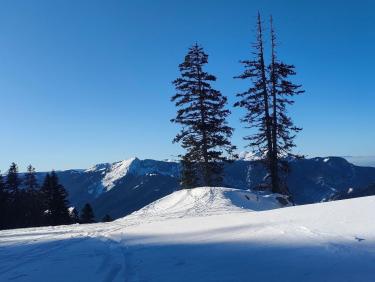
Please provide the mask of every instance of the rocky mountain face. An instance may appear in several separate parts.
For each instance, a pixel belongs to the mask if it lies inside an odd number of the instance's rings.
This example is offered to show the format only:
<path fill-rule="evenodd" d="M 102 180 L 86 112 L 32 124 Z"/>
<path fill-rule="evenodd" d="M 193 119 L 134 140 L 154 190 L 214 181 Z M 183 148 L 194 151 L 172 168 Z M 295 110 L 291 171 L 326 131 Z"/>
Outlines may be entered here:
<path fill-rule="evenodd" d="M 98 219 L 108 213 L 114 218 L 127 215 L 145 206 L 150 203 L 179 189 L 179 183 L 180 167 L 178 163 L 174 162 L 150 160 L 141 160 L 135 158 L 114 163 L 98 164 L 86 170 L 70 170 L 57 172 L 60 180 L 68 191 L 71 205 L 81 208 L 87 202 L 92 204 Z M 288 186 L 297 204 L 307 204 L 339 198 L 350 190 L 355 196 L 375 182 L 375 168 L 355 166 L 342 158 L 335 157 L 318 158 L 295 160 L 290 160 L 291 172 L 288 178 Z M 247 158 L 225 165 L 225 173 L 224 186 L 241 189 L 255 189 L 267 175 L 259 160 L 251 160 Z"/>

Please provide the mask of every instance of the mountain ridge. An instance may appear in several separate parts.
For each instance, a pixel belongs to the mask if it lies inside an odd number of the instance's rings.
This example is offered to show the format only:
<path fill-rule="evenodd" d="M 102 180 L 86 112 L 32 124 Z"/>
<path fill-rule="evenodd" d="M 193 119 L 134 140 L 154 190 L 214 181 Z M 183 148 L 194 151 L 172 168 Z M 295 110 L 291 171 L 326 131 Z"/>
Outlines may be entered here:
<path fill-rule="evenodd" d="M 86 202 L 92 203 L 98 219 L 108 213 L 114 218 L 124 216 L 141 208 L 152 202 L 180 189 L 179 184 L 180 164 L 176 162 L 147 159 L 143 160 L 135 157 L 130 159 L 111 163 L 101 163 L 84 170 L 69 170 L 57 172 L 61 182 L 68 191 L 71 205 L 80 209 Z M 351 189 L 356 191 L 353 195 L 362 194 L 357 192 L 375 183 L 375 168 L 357 166 L 340 157 L 317 157 L 309 159 L 290 159 L 291 172 L 287 182 L 296 204 L 307 204 L 331 200 Z M 254 189 L 262 182 L 266 172 L 260 160 L 250 160 L 246 159 L 241 159 L 225 165 L 225 174 L 223 186 L 243 190 Z M 39 173 L 40 181 L 45 173 Z"/>

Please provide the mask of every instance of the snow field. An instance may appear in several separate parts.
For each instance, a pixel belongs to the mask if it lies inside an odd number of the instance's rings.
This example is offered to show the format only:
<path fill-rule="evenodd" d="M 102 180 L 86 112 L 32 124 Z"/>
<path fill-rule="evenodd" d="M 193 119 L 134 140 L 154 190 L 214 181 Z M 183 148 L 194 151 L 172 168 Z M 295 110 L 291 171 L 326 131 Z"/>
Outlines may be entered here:
<path fill-rule="evenodd" d="M 282 208 L 274 196 L 227 188 L 212 188 L 202 187 L 189 190 L 178 191 L 126 217 L 110 223 L 36 228 L 0 231 L 0 281 L 182 281 L 361 281 L 373 281 L 375 276 L 375 227 L 373 215 L 375 211 L 375 197 L 369 197 L 317 204 Z"/>

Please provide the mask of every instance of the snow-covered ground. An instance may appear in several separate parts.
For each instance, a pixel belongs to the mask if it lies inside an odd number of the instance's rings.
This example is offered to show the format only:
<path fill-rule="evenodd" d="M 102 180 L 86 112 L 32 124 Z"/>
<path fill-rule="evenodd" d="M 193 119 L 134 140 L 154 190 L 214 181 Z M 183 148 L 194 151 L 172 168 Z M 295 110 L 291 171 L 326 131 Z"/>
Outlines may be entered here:
<path fill-rule="evenodd" d="M 129 216 L 110 223 L 24 229 L 0 231 L 0 281 L 155 281 L 321 281 L 374 281 L 375 273 L 375 197 L 360 198 L 342 201 L 276 209 L 280 205 L 275 197 L 227 188 L 197 188 L 191 190 L 179 191 L 156 202 Z"/>

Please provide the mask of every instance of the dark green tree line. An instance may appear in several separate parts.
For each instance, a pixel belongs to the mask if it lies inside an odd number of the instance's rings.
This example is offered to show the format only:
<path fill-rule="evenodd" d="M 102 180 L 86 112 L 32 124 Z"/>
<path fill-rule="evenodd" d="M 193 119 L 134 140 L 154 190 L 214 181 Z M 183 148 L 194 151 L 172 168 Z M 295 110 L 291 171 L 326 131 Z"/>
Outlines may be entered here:
<path fill-rule="evenodd" d="M 45 175 L 42 185 L 40 187 L 35 170 L 30 164 L 28 167 L 27 172 L 23 174 L 19 173 L 17 165 L 13 162 L 4 178 L 0 173 L 0 229 L 18 228 L 42 226 L 68 224 L 81 222 L 76 209 L 69 210 L 68 194 L 63 185 L 60 184 L 57 174 L 53 171 Z"/>

